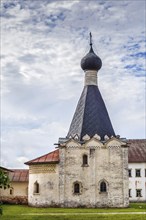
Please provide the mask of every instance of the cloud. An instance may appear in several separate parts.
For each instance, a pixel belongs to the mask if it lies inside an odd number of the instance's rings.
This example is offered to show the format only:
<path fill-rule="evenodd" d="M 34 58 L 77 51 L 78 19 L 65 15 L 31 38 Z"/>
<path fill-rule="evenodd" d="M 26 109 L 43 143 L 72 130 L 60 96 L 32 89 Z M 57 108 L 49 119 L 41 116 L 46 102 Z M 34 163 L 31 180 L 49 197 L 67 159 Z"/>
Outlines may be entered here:
<path fill-rule="evenodd" d="M 144 96 L 145 84 L 144 80 L 145 68 L 145 12 L 144 8 L 145 2 L 129 1 L 76 1 L 26 0 L 3 0 L 1 4 L 2 9 L 1 20 L 2 27 L 1 28 L 2 46 L 1 55 L 2 60 L 1 64 L 2 68 L 1 75 L 2 81 L 1 86 L 2 138 L 2 143 L 1 147 L 2 157 L 2 165 L 9 167 L 23 167 L 24 158 L 29 160 L 46 153 L 54 148 L 54 143 L 57 142 L 59 137 L 65 137 L 68 131 L 71 120 L 84 84 L 84 73 L 80 67 L 80 60 L 89 51 L 89 32 L 92 30 L 94 51 L 102 58 L 103 66 L 99 73 L 98 81 L 100 89 L 110 115 L 116 133 L 128 138 L 144 138 L 144 123 L 145 109 Z"/>

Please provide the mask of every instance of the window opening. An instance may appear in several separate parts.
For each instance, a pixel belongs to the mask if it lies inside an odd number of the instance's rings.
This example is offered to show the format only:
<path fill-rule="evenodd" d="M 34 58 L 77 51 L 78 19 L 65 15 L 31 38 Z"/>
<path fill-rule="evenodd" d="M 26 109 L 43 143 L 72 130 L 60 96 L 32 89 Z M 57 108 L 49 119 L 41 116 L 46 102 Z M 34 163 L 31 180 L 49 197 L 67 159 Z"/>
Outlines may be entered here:
<path fill-rule="evenodd" d="M 136 189 L 136 197 L 142 197 L 142 189 Z"/>
<path fill-rule="evenodd" d="M 10 188 L 10 195 L 13 195 L 14 190 L 12 189 L 14 188 Z"/>
<path fill-rule="evenodd" d="M 128 173 L 129 177 L 132 177 L 132 170 L 130 169 L 129 168 Z"/>
<path fill-rule="evenodd" d="M 34 193 L 39 193 L 39 183 L 36 181 L 34 184 Z"/>
<path fill-rule="evenodd" d="M 87 155 L 83 155 L 83 165 L 88 165 L 88 156 Z"/>
<path fill-rule="evenodd" d="M 100 192 L 106 192 L 107 190 L 106 184 L 103 180 L 100 184 Z"/>
<path fill-rule="evenodd" d="M 135 176 L 137 177 L 141 177 L 141 170 L 140 169 L 136 169 L 135 172 Z"/>
<path fill-rule="evenodd" d="M 79 194 L 80 192 L 80 184 L 78 183 L 74 183 L 74 192 L 75 194 Z"/>

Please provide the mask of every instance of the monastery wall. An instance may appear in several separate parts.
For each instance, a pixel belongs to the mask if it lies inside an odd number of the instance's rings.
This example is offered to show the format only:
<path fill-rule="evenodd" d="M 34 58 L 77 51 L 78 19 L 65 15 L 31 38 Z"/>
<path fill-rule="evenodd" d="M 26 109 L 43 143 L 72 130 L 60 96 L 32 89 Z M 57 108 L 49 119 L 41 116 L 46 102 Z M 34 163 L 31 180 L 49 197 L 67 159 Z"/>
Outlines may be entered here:
<path fill-rule="evenodd" d="M 0 189 L 0 201 L 2 201 L 4 203 L 22 204 L 27 204 L 28 200 L 27 202 L 28 194 L 28 182 L 11 182 L 10 184 L 10 188 L 8 188 L 4 190 L 5 189 Z"/>

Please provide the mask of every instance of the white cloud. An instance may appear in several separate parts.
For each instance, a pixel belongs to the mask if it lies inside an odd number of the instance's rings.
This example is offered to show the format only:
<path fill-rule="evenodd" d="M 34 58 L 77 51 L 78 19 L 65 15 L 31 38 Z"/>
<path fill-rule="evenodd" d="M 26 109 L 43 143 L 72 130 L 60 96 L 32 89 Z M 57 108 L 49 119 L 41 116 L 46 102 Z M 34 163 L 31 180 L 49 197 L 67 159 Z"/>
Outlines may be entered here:
<path fill-rule="evenodd" d="M 2 145 L 1 149 L 2 153 L 2 164 L 8 167 L 23 166 L 24 158 L 31 159 L 48 152 L 53 148 L 59 137 L 66 135 L 78 100 L 83 87 L 84 77 L 84 73 L 80 67 L 80 60 L 89 51 L 88 38 L 89 30 L 93 35 L 94 50 L 101 58 L 103 62 L 103 66 L 99 73 L 99 86 L 112 120 L 116 132 L 125 137 L 132 138 L 144 138 L 144 91 L 144 62 L 145 20 L 144 1 L 139 2 L 135 1 L 53 1 L 46 0 L 28 1 L 22 1 L 2 0 L 2 51 L 1 49 L 2 58 Z"/>

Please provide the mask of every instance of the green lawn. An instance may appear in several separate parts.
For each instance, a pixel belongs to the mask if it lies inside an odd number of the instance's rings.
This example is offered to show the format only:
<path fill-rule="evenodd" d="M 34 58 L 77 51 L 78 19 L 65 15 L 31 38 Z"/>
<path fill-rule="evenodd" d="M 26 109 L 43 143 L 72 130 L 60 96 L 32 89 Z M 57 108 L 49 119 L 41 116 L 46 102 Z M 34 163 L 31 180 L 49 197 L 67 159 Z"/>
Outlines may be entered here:
<path fill-rule="evenodd" d="M 138 212 L 146 212 L 146 204 L 144 203 L 132 203 L 129 208 L 106 208 L 102 209 L 100 208 L 92 209 L 78 208 L 74 209 L 72 208 L 34 208 L 22 205 L 2 205 L 3 209 L 3 215 L 0 216 L 0 220 L 53 220 L 96 220 L 94 219 L 103 220 L 144 220 L 146 219 L 146 215 L 144 214 L 136 214 L 137 211 Z M 135 214 L 131 214 L 128 212 L 134 212 Z M 113 213 L 122 213 L 120 214 L 111 214 Z M 105 215 L 101 214 L 99 213 L 106 213 Z"/>

